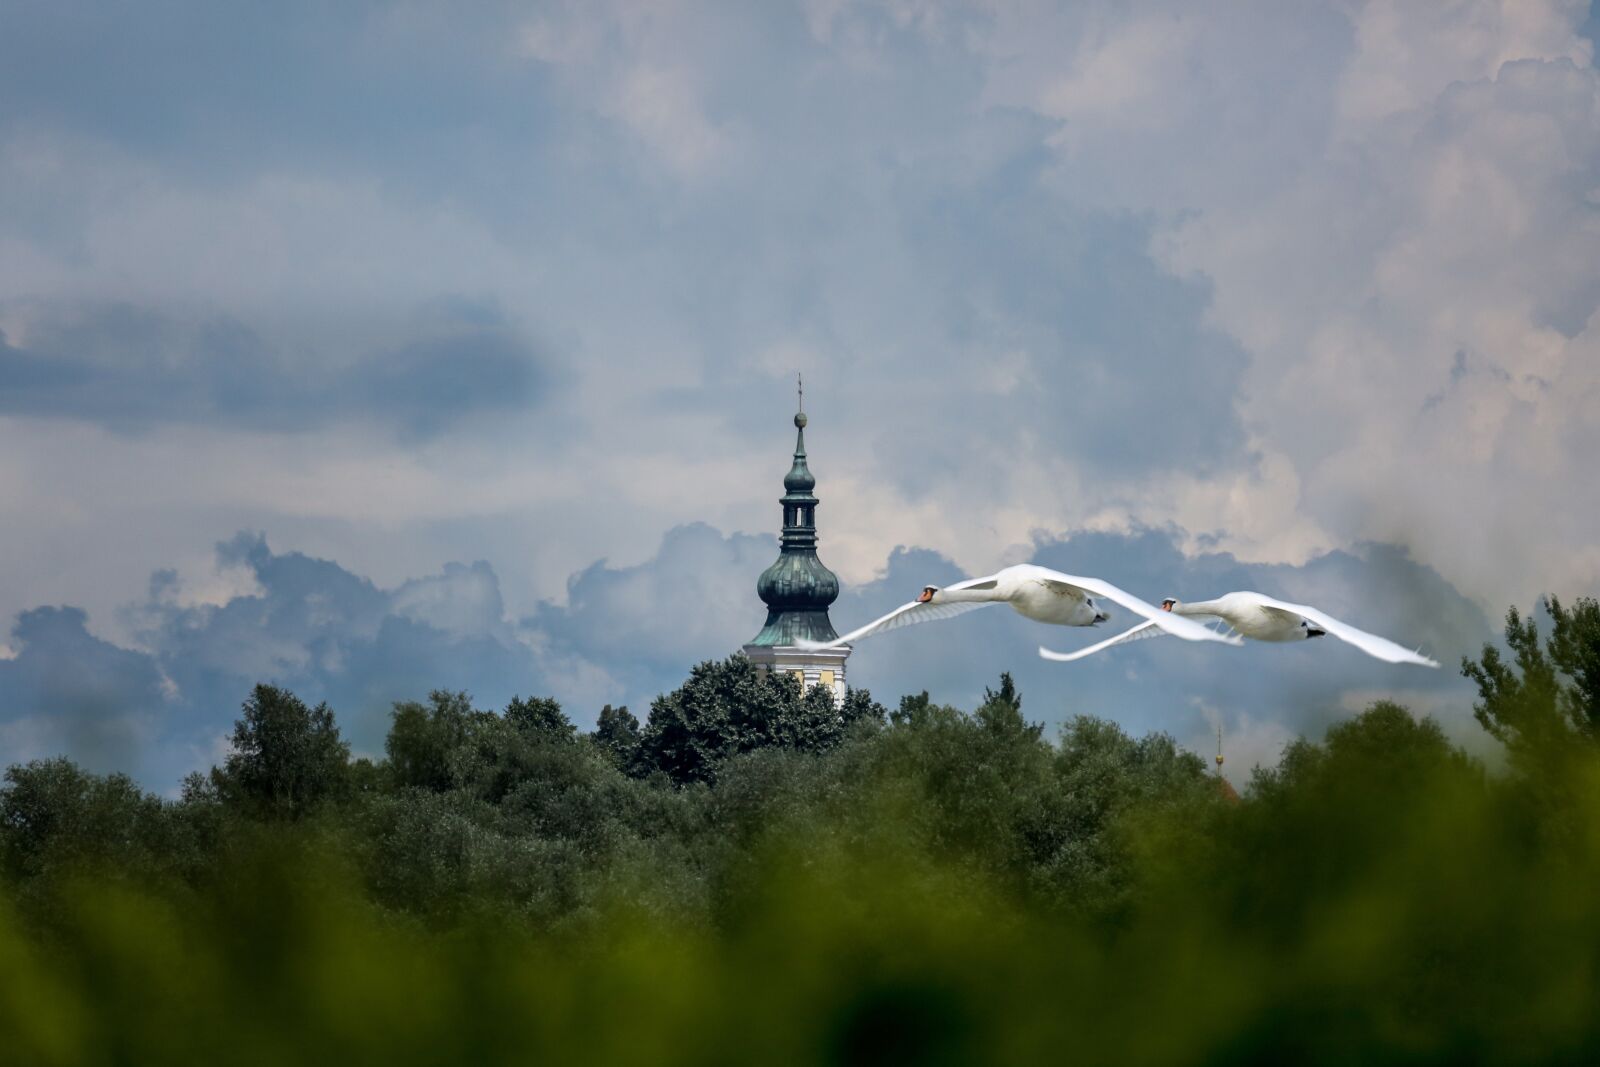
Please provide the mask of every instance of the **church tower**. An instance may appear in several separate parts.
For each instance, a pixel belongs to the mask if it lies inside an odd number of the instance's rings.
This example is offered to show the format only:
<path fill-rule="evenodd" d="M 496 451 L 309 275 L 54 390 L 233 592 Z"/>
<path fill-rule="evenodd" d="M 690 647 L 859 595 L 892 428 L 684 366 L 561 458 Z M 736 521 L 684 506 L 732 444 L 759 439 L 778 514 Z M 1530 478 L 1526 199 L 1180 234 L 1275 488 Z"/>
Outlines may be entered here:
<path fill-rule="evenodd" d="M 845 696 L 845 663 L 851 651 L 849 646 L 812 651 L 795 646 L 796 638 L 825 642 L 838 638 L 827 611 L 839 594 L 839 580 L 817 557 L 815 478 L 808 469 L 804 439 L 805 417 L 802 392 L 800 409 L 794 417 L 797 439 L 791 470 L 784 479 L 783 516 L 779 558 L 758 577 L 757 593 L 769 609 L 764 627 L 742 650 L 751 661 L 765 670 L 794 674 L 804 686 L 821 685 L 829 688 L 838 704 Z"/>

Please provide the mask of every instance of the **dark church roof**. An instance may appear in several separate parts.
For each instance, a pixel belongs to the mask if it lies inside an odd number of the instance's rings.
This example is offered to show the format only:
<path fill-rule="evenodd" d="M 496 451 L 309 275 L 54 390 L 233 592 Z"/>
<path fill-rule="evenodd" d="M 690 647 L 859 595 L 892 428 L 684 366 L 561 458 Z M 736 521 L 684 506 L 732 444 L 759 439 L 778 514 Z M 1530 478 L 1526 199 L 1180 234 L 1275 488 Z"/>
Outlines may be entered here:
<path fill-rule="evenodd" d="M 757 582 L 757 593 L 769 609 L 765 625 L 749 644 L 760 646 L 792 646 L 798 638 L 828 642 L 838 636 L 828 616 L 828 608 L 839 595 L 839 579 L 818 559 L 815 511 L 818 501 L 812 491 L 816 481 L 808 467 L 804 441 L 805 415 L 802 411 L 793 418 L 798 434 L 792 467 L 784 480 L 785 494 L 779 499 L 784 511 L 779 558 L 762 573 Z"/>

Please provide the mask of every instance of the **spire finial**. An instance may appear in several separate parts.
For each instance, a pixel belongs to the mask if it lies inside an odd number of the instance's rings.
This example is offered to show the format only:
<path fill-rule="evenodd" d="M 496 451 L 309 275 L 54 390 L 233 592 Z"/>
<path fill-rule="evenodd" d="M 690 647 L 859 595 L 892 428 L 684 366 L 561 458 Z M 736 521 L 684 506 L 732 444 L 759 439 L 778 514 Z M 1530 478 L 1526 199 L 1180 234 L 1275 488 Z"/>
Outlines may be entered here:
<path fill-rule="evenodd" d="M 797 428 L 803 429 L 808 422 L 803 410 L 803 380 L 801 374 L 797 370 L 797 380 L 798 408 L 797 413 L 794 418 L 794 422 Z"/>
<path fill-rule="evenodd" d="M 1217 753 L 1215 760 L 1218 775 L 1220 775 L 1222 766 L 1224 762 L 1224 758 L 1222 750 L 1222 728 L 1220 723 L 1217 728 Z"/>

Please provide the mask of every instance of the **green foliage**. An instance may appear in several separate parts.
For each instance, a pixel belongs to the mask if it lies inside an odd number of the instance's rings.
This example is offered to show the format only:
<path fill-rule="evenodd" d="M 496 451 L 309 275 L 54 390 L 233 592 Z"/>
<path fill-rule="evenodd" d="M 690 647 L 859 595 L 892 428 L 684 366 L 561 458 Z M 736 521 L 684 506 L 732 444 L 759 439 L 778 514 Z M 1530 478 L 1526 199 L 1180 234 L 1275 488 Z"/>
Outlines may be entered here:
<path fill-rule="evenodd" d="M 1554 625 L 1549 644 L 1550 659 L 1567 680 L 1557 696 L 1562 712 L 1578 731 L 1591 741 L 1600 740 L 1600 603 L 1591 598 L 1579 598 L 1571 610 L 1565 609 L 1558 599 L 1552 595 L 1546 602 Z"/>
<path fill-rule="evenodd" d="M 641 736 L 640 724 L 625 705 L 615 709 L 608 703 L 602 709 L 598 717 L 595 731 L 589 736 L 592 743 L 607 755 L 615 767 L 626 769 L 633 765 L 637 757 Z"/>
<path fill-rule="evenodd" d="M 472 708 L 467 694 L 436 690 L 430 693 L 428 706 L 412 701 L 394 705 L 390 730 L 385 744 L 390 775 L 398 787 L 442 791 L 452 788 L 451 754 L 467 740 L 472 723 L 480 714 Z"/>
<path fill-rule="evenodd" d="M 1432 719 L 1417 720 L 1393 702 L 1378 702 L 1353 720 L 1334 726 L 1321 744 L 1300 740 L 1288 746 L 1276 768 L 1256 770 L 1251 790 L 1252 804 L 1219 843 L 1230 863 L 1240 864 L 1237 906 L 1258 908 L 1264 922 L 1285 931 L 1299 929 L 1319 910 L 1333 905 L 1356 887 L 1380 880 L 1393 865 L 1397 877 L 1414 878 L 1413 864 L 1421 849 L 1458 847 L 1433 837 L 1441 797 L 1467 812 L 1481 812 L 1489 796 L 1483 768 L 1449 743 Z"/>
<path fill-rule="evenodd" d="M 840 721 L 846 732 L 860 724 L 883 724 L 887 715 L 887 709 L 872 698 L 868 690 L 848 687 L 839 709 Z"/>
<path fill-rule="evenodd" d="M 170 843 L 159 799 L 142 791 L 125 775 L 96 776 L 83 771 L 70 761 L 59 757 L 10 767 L 5 774 L 6 789 L 0 793 L 0 841 L 4 846 L 4 870 L 16 880 L 48 877 L 61 870 L 74 871 L 89 868 L 105 872 L 147 874 L 159 868 Z"/>
<path fill-rule="evenodd" d="M 865 692 L 847 697 L 844 712 L 834 706 L 831 692 L 820 686 L 803 689 L 791 675 L 764 673 L 741 654 L 720 662 L 707 661 L 696 666 L 682 688 L 654 700 L 638 749 L 638 761 L 644 771 L 659 771 L 678 784 L 715 781 L 720 763 L 733 756 L 765 747 L 787 747 L 807 751 L 824 751 L 839 743 L 852 720 L 882 717 L 882 710 Z"/>
<path fill-rule="evenodd" d="M 990 731 L 1000 734 L 1025 734 L 1035 741 L 1042 735 L 1042 724 L 1027 724 L 1021 713 L 1021 698 L 1008 671 L 1001 675 L 1000 690 L 985 689 L 985 698 L 975 713 L 976 718 Z"/>
<path fill-rule="evenodd" d="M 1476 684 L 1480 698 L 1474 705 L 1475 718 L 1492 735 L 1507 746 L 1514 758 L 1528 761 L 1563 757 L 1574 734 L 1592 742 L 1600 741 L 1600 602 L 1581 597 L 1569 611 L 1554 596 L 1545 601 L 1552 621 L 1552 635 L 1543 647 L 1534 620 L 1522 618 L 1514 607 L 1508 611 L 1504 635 L 1513 660 L 1508 664 L 1495 647 L 1486 645 L 1477 661 L 1463 658 L 1462 673 Z"/>
<path fill-rule="evenodd" d="M 230 749 L 222 768 L 212 771 L 216 788 L 223 799 L 269 817 L 283 819 L 302 818 L 327 800 L 342 797 L 348 785 L 349 746 L 341 738 L 331 710 L 325 703 L 311 709 L 289 691 L 263 684 L 256 686 L 235 726 Z"/>
<path fill-rule="evenodd" d="M 348 761 L 329 717 L 268 686 L 251 696 L 225 768 L 188 779 L 177 802 L 144 795 L 125 776 L 96 777 L 61 759 L 11 768 L 0 796 L 0 1027 L 9 1061 L 49 1064 L 124 1062 L 882 1062 L 1594 1062 L 1600 1054 L 1600 754 L 1584 724 L 1595 672 L 1592 601 L 1566 611 L 1553 603 L 1549 644 L 1514 616 L 1513 668 L 1485 657 L 1484 718 L 1516 746 L 1558 721 L 1537 743 L 1560 749 L 1491 776 L 1428 720 L 1381 701 L 1315 740 L 1296 741 L 1238 797 L 1164 733 L 1134 738 L 1109 721 L 1078 716 L 1047 740 L 1008 675 L 970 712 L 907 695 L 892 714 L 854 690 L 839 710 L 826 693 L 759 676 L 742 658 L 700 665 L 682 689 L 657 701 L 644 731 L 625 709 L 609 709 L 581 740 L 555 701 L 518 698 L 501 713 L 475 709 L 461 692 L 396 706 L 384 762 Z M 1517 717 L 1542 699 L 1544 721 Z"/>
<path fill-rule="evenodd" d="M 1164 830 L 1193 833 L 1223 799 L 1215 779 L 1207 777 L 1202 759 L 1181 749 L 1167 734 L 1154 734 L 1135 740 L 1114 723 L 1078 715 L 1064 726 L 1053 761 L 1051 787 L 1039 795 L 1024 827 L 1032 883 L 1059 909 L 1113 919 L 1133 904 L 1135 848 L 1164 846 Z"/>
<path fill-rule="evenodd" d="M 536 697 L 527 699 L 515 696 L 504 711 L 504 718 L 521 733 L 538 735 L 553 741 L 569 741 L 575 739 L 575 728 L 565 715 L 559 703 L 553 699 Z"/>

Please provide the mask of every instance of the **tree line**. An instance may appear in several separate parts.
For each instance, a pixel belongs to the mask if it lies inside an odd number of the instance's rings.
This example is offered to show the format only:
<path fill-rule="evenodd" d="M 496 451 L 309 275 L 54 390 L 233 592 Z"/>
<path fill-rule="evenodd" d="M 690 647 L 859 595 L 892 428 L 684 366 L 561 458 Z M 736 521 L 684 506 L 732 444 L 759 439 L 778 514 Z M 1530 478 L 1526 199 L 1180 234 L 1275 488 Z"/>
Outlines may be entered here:
<path fill-rule="evenodd" d="M 969 712 L 909 694 L 891 709 L 856 689 L 837 707 L 828 692 L 756 670 L 743 656 L 697 665 L 680 688 L 655 699 L 645 720 L 609 706 L 581 733 L 556 701 L 531 696 L 490 711 L 456 691 L 395 705 L 381 759 L 352 758 L 332 709 L 259 684 L 244 703 L 224 760 L 163 801 L 121 774 L 94 775 L 61 758 L 11 766 L 0 791 L 0 1032 L 14 1033 L 29 1062 L 427 1058 L 446 1042 L 457 1060 L 516 1062 L 531 1053 L 666 1063 L 767 1057 L 816 1062 L 1059 1060 L 1066 1048 L 1089 1058 L 1169 1062 L 1594 1059 L 1600 1046 L 1600 720 L 1600 604 L 1549 600 L 1549 634 L 1512 610 L 1504 642 L 1461 664 L 1477 689 L 1476 720 L 1506 748 L 1506 767 L 1492 771 L 1451 743 L 1433 720 L 1382 701 L 1256 770 L 1242 798 L 1164 733 L 1135 738 L 1108 720 L 1077 716 L 1048 738 L 1007 674 Z"/>

